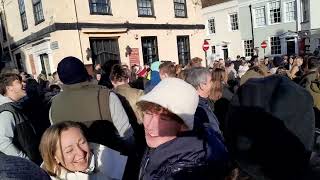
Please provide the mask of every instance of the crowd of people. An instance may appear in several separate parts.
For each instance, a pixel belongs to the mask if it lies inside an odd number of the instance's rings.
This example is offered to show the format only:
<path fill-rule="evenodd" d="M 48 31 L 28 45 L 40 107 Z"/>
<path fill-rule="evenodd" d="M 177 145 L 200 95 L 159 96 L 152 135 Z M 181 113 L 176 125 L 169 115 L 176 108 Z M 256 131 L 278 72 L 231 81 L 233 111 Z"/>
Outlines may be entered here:
<path fill-rule="evenodd" d="M 105 179 L 116 180 L 191 179 L 240 180 L 244 179 L 283 180 L 311 180 L 320 178 L 320 143 L 317 134 L 320 124 L 320 57 L 316 55 L 267 57 L 261 58 L 254 56 L 249 60 L 239 56 L 234 60 L 217 59 L 211 62 L 208 67 L 203 67 L 202 58 L 194 57 L 185 67 L 170 61 L 157 61 L 142 67 L 138 65 L 129 66 L 113 60 L 95 66 L 93 74 L 89 74 L 82 61 L 72 56 L 66 57 L 59 62 L 56 72 L 51 75 L 41 73 L 36 79 L 27 73 L 9 69 L 2 70 L 0 78 L 0 179 L 49 179 L 62 180 Z"/>

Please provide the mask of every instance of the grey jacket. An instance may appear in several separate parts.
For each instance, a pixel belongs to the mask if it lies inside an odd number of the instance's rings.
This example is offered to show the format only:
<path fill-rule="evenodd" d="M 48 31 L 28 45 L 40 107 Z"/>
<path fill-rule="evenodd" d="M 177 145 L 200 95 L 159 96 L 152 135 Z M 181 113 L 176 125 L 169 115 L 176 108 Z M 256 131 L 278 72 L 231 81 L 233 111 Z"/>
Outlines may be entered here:
<path fill-rule="evenodd" d="M 0 151 L 8 155 L 16 156 L 29 159 L 28 158 L 26 154 L 25 154 L 20 150 L 13 144 L 14 131 L 15 123 L 13 115 L 11 112 L 3 111 L 5 112 L 0 113 Z M 13 101 L 10 98 L 0 95 L 0 105 L 11 102 Z"/>

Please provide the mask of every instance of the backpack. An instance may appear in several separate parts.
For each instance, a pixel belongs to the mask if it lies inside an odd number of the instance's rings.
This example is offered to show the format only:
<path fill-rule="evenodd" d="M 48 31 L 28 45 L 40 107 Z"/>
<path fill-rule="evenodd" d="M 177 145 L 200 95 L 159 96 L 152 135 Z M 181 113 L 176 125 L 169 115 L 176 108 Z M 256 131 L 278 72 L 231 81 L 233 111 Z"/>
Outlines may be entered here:
<path fill-rule="evenodd" d="M 40 138 L 37 133 L 33 125 L 26 115 L 22 113 L 22 108 L 15 103 L 13 102 L 9 102 L 11 103 L 6 103 L 2 105 L 0 105 L 0 113 L 7 111 L 13 114 L 15 124 L 14 131 L 13 143 L 16 147 L 27 155 L 29 159 L 38 164 L 42 162 L 38 148 L 38 147 L 40 143 Z"/>

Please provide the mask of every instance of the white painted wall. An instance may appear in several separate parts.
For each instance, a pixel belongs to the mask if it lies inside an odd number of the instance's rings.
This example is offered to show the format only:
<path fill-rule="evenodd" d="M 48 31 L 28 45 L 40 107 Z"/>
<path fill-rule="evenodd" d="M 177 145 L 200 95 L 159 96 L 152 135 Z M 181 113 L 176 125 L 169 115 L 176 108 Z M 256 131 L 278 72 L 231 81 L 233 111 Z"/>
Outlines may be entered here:
<path fill-rule="evenodd" d="M 208 7 L 203 9 L 203 19 L 205 19 L 206 29 L 206 36 L 208 40 L 209 38 L 210 48 L 208 51 L 208 56 L 214 58 L 212 59 L 222 58 L 224 57 L 222 48 L 223 44 L 228 46 L 229 57 L 232 59 L 235 59 L 237 55 L 243 55 L 243 49 L 240 30 L 241 32 L 240 25 L 242 23 L 239 19 L 238 6 L 238 1 L 234 0 L 235 1 L 231 1 L 223 3 Z M 231 29 L 229 15 L 233 13 L 238 13 L 238 18 L 239 30 L 233 32 Z M 215 20 L 215 24 L 216 34 L 209 34 L 208 27 L 208 20 L 212 18 L 216 19 Z M 212 54 L 211 46 L 216 46 L 216 54 Z"/>

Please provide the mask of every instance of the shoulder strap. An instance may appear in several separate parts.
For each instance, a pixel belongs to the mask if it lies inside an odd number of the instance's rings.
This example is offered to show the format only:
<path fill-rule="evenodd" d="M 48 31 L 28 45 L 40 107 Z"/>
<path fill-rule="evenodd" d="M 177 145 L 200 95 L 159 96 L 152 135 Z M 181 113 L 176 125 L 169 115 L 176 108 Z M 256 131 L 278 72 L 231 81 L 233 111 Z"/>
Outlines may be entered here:
<path fill-rule="evenodd" d="M 110 111 L 109 102 L 110 90 L 109 90 L 105 88 L 101 87 L 98 91 L 98 102 L 100 117 L 101 120 L 107 120 L 111 122 L 112 122 L 111 112 Z"/>

